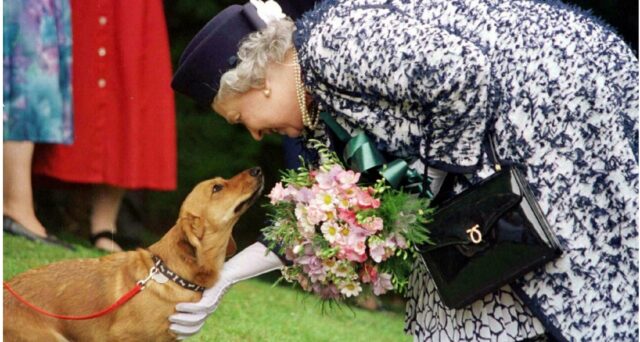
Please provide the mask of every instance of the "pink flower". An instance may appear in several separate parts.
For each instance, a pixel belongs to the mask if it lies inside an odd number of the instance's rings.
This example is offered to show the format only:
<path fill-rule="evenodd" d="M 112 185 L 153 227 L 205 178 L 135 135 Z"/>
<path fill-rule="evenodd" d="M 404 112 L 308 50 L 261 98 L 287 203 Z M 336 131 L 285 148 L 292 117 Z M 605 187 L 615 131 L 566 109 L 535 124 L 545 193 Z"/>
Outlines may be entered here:
<path fill-rule="evenodd" d="M 333 188 L 335 184 L 335 182 L 333 178 L 330 174 L 322 172 L 321 172 L 317 174 L 316 179 L 319 188 L 325 190 L 327 190 Z"/>
<path fill-rule="evenodd" d="M 352 187 L 356 184 L 359 179 L 360 175 L 360 173 L 356 173 L 350 170 L 346 171 L 345 170 L 341 170 L 336 176 L 336 180 L 337 180 L 340 188 L 344 190 L 344 189 L 348 189 Z"/>
<path fill-rule="evenodd" d="M 320 171 L 316 176 L 316 181 L 319 188 L 325 190 L 332 189 L 337 187 L 336 176 L 344 170 L 338 165 L 335 165 L 327 172 Z"/>
<path fill-rule="evenodd" d="M 326 279 L 327 274 L 324 271 L 320 270 L 319 271 L 315 271 L 309 272 L 309 276 L 312 282 L 324 282 Z"/>
<path fill-rule="evenodd" d="M 357 204 L 357 200 L 355 201 L 353 200 L 357 197 L 356 196 L 360 190 L 357 186 L 353 186 L 342 190 L 340 193 L 341 194 L 343 199 L 347 200 L 350 204 Z"/>
<path fill-rule="evenodd" d="M 330 284 L 326 286 L 324 286 L 318 283 L 313 283 L 313 291 L 323 299 L 336 299 L 340 297 L 340 292 L 334 284 Z"/>
<path fill-rule="evenodd" d="M 365 240 L 363 239 L 362 239 L 354 242 L 352 246 L 353 246 L 353 248 L 354 252 L 360 255 L 364 255 L 366 250 Z"/>
<path fill-rule="evenodd" d="M 369 235 L 367 231 L 357 226 L 343 225 L 341 227 L 340 234 L 337 240 L 338 243 L 343 246 L 348 247 L 357 252 L 361 254 L 365 252 L 365 248 L 364 243 L 368 235 Z"/>
<path fill-rule="evenodd" d="M 297 221 L 297 227 L 300 233 L 304 236 L 308 238 L 312 238 L 315 233 L 315 225 L 310 223 L 307 217 L 307 209 L 304 205 L 299 203 L 296 207 L 294 211 Z"/>
<path fill-rule="evenodd" d="M 350 225 L 353 226 L 357 225 L 356 216 L 355 212 L 348 210 L 340 208 L 338 208 L 338 218 L 344 221 Z"/>
<path fill-rule="evenodd" d="M 378 275 L 378 272 L 376 267 L 369 264 L 365 264 L 360 274 L 360 277 L 363 283 L 368 283 L 372 282 L 376 280 Z"/>
<path fill-rule="evenodd" d="M 323 265 L 321 259 L 314 256 L 309 258 L 309 263 L 303 266 L 303 271 L 308 274 L 312 282 L 324 281 L 326 277 L 326 273 Z"/>
<path fill-rule="evenodd" d="M 369 231 L 374 233 L 382 230 L 383 228 L 383 222 L 382 218 L 374 216 L 373 217 L 369 217 L 364 220 L 361 224 L 362 227 Z"/>
<path fill-rule="evenodd" d="M 323 281 L 325 280 L 326 274 L 322 261 L 322 260 L 314 255 L 309 255 L 307 254 L 296 259 L 295 261 L 298 265 L 302 265 L 303 272 L 307 274 L 310 278 L 312 282 Z"/>
<path fill-rule="evenodd" d="M 407 242 L 405 238 L 402 234 L 397 233 L 394 237 L 395 239 L 396 245 L 397 243 L 398 248 L 403 249 L 409 248 Z"/>
<path fill-rule="evenodd" d="M 391 282 L 391 275 L 386 273 L 379 273 L 377 279 L 373 281 L 373 291 L 376 296 L 378 296 L 385 293 L 389 290 L 393 289 L 393 286 Z"/>
<path fill-rule="evenodd" d="M 309 203 L 313 197 L 313 192 L 308 188 L 304 187 L 294 192 L 291 193 L 293 197 L 296 202 Z"/>
<path fill-rule="evenodd" d="M 323 211 L 316 207 L 311 206 L 307 208 L 307 219 L 310 224 L 315 225 L 325 220 L 326 220 L 327 216 L 326 215 Z"/>
<path fill-rule="evenodd" d="M 379 263 L 385 259 L 385 248 L 384 243 L 379 241 L 373 240 L 369 240 L 369 254 L 372 260 L 373 260 L 377 263 Z"/>
<path fill-rule="evenodd" d="M 384 243 L 385 251 L 385 255 L 383 259 L 385 260 L 393 255 L 397 247 L 395 240 L 393 237 L 389 237 Z"/>
<path fill-rule="evenodd" d="M 342 172 L 345 171 L 344 168 L 339 165 L 335 164 L 334 164 L 329 171 L 329 172 L 334 179 L 337 179 L 337 175 Z"/>
<path fill-rule="evenodd" d="M 268 196 L 269 197 L 271 201 L 269 202 L 272 204 L 276 204 L 277 202 L 282 201 L 285 197 L 286 193 L 284 187 L 283 187 L 281 182 L 279 182 L 275 184 L 275 185 Z"/>
<path fill-rule="evenodd" d="M 365 262 L 367 258 L 366 253 L 361 254 L 357 253 L 354 249 L 348 246 L 343 246 L 338 253 L 338 258 L 340 259 L 344 259 L 357 262 L 360 263 Z"/>
<path fill-rule="evenodd" d="M 372 197 L 370 193 L 367 191 L 360 191 L 356 194 L 357 202 L 358 206 L 359 206 L 364 209 L 371 208 L 378 208 L 380 205 L 380 201 Z"/>

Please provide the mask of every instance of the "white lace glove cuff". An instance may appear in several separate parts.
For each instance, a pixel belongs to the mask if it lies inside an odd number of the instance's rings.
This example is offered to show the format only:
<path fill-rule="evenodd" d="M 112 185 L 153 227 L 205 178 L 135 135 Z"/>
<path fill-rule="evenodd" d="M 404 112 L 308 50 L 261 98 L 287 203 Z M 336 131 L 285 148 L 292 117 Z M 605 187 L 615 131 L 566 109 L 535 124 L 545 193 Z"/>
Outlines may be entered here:
<path fill-rule="evenodd" d="M 254 243 L 233 257 L 225 263 L 221 272 L 218 282 L 212 287 L 205 290 L 200 301 L 192 303 L 181 303 L 176 306 L 176 314 L 172 315 L 169 319 L 171 323 L 170 330 L 177 335 L 180 340 L 197 333 L 200 330 L 209 314 L 215 311 L 221 299 L 231 286 L 237 282 L 260 275 L 279 268 L 283 266 L 282 262 L 276 254 L 270 251 L 261 243 Z"/>

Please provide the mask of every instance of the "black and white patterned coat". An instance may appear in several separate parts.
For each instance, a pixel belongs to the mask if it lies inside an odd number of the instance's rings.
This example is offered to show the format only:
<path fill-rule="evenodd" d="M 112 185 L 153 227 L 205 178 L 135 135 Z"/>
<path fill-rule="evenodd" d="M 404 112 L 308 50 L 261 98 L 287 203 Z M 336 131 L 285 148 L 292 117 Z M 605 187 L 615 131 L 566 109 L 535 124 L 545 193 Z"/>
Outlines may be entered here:
<path fill-rule="evenodd" d="M 492 173 L 481 145 L 488 131 L 495 132 L 502 161 L 526 165 L 527 176 L 541 207 L 566 252 L 560 259 L 462 310 L 451 310 L 443 306 L 434 290 L 434 285 L 421 264 L 414 272 L 407 307 L 407 329 L 417 340 L 452 341 L 498 340 L 511 341 L 534 336 L 546 331 L 559 339 L 594 341 L 629 341 L 638 339 L 638 243 L 636 225 L 638 175 L 637 158 L 638 128 L 638 61 L 632 51 L 607 27 L 585 13 L 555 1 L 457 0 L 326 1 L 297 21 L 294 37 L 306 83 L 316 101 L 349 130 L 366 130 L 382 151 L 412 160 L 426 160 L 431 167 L 449 172 L 468 173 L 475 181 Z M 424 155 L 426 136 L 432 139 L 428 157 Z"/>

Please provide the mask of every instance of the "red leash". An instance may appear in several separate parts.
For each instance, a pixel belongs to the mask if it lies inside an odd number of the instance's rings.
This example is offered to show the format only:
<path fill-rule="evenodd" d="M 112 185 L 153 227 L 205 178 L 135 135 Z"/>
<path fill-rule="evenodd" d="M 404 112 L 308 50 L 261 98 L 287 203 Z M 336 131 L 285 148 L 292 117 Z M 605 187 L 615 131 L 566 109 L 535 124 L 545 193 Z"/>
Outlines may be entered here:
<path fill-rule="evenodd" d="M 92 314 L 80 316 L 71 316 L 54 314 L 32 304 L 18 294 L 5 282 L 3 282 L 3 286 L 14 296 L 21 302 L 36 311 L 44 315 L 55 318 L 66 320 L 86 320 L 96 318 L 108 314 L 124 304 L 144 289 L 147 282 L 158 270 L 153 266 L 148 276 L 143 280 L 138 281 L 134 287 L 127 293 L 110 306 L 98 312 Z"/>
<path fill-rule="evenodd" d="M 110 306 L 98 312 L 92 314 L 80 316 L 70 316 L 54 314 L 47 311 L 30 303 L 25 299 L 18 294 L 5 282 L 3 282 L 4 287 L 14 296 L 21 302 L 29 307 L 34 310 L 44 315 L 60 319 L 67 320 L 86 320 L 91 319 L 102 316 L 116 309 L 137 294 L 143 289 L 143 286 L 137 283 L 134 288 L 124 295 L 113 304 Z"/>

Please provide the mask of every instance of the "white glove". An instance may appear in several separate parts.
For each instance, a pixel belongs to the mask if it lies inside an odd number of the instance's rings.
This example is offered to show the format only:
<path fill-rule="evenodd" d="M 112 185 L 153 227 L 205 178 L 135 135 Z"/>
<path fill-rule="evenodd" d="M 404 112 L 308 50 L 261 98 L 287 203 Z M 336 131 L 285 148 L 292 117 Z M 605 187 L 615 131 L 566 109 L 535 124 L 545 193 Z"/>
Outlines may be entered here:
<path fill-rule="evenodd" d="M 433 195 L 436 196 L 440 189 L 443 184 L 447 174 L 447 172 L 431 167 L 428 167 L 427 172 L 428 177 L 431 178 L 430 189 Z M 424 170 L 424 165 L 420 159 L 415 160 L 410 166 L 421 174 L 423 174 Z"/>
<path fill-rule="evenodd" d="M 447 173 L 447 172 L 437 169 L 430 167 L 428 167 L 427 173 L 429 178 L 433 179 L 431 180 L 430 189 L 434 196 L 436 196 L 445 180 Z"/>
<path fill-rule="evenodd" d="M 230 259 L 225 263 L 221 272 L 217 283 L 212 287 L 204 291 L 201 300 L 198 302 L 179 303 L 176 307 L 176 313 L 168 318 L 171 322 L 170 331 L 176 334 L 179 340 L 181 340 L 198 333 L 204 324 L 208 315 L 215 311 L 221 298 L 231 286 L 237 282 L 263 274 L 279 268 L 284 265 L 276 254 L 268 250 L 262 243 L 256 242 L 239 253 Z"/>

